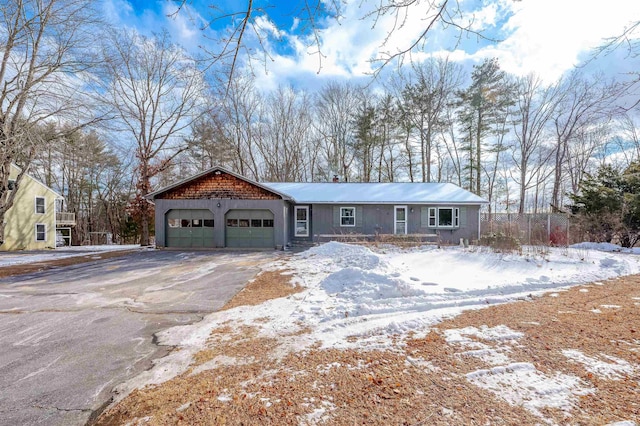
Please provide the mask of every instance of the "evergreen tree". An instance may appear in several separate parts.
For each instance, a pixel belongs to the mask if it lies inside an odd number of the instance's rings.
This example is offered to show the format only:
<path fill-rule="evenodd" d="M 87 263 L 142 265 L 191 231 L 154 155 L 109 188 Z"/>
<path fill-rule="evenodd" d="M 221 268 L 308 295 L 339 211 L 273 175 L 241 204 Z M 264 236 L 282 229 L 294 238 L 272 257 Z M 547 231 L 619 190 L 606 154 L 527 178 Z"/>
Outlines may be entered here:
<path fill-rule="evenodd" d="M 573 203 L 571 210 L 578 220 L 579 225 L 586 230 L 589 238 L 598 242 L 611 242 L 615 239 L 624 247 L 633 247 L 640 237 L 640 163 L 634 162 L 622 173 L 610 165 L 604 165 L 599 168 L 595 176 L 591 175 L 586 175 L 581 184 L 578 194 L 568 195 Z"/>
<path fill-rule="evenodd" d="M 465 136 L 469 158 L 468 170 L 469 174 L 469 184 L 468 189 L 480 195 L 481 191 L 481 166 L 484 138 L 497 133 L 496 123 L 504 121 L 503 116 L 508 113 L 508 109 L 513 103 L 513 86 L 509 81 L 505 72 L 501 70 L 497 58 L 485 59 L 482 64 L 474 66 L 474 70 L 471 77 L 472 83 L 466 90 L 458 92 L 459 120 L 462 126 L 462 132 Z"/>

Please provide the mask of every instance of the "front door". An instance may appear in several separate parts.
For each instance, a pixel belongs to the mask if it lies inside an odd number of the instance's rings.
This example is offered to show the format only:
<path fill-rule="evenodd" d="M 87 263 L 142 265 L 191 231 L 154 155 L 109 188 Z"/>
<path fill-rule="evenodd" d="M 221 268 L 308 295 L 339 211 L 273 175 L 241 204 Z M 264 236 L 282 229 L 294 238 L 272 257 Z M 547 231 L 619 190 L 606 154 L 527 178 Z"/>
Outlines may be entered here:
<path fill-rule="evenodd" d="M 407 206 L 394 206 L 394 234 L 400 234 L 402 235 L 407 234 Z"/>

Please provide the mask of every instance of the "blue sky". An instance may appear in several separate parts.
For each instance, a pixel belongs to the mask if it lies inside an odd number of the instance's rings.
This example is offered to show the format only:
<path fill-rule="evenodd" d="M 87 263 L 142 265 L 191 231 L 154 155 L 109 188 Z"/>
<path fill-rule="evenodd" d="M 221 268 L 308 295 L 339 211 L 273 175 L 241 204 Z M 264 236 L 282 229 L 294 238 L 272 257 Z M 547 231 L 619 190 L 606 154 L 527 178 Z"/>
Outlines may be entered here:
<path fill-rule="evenodd" d="M 494 40 L 480 40 L 469 34 L 458 40 L 458 31 L 438 27 L 430 32 L 426 43 L 411 56 L 416 61 L 432 56 L 447 56 L 466 65 L 478 64 L 486 57 L 498 57 L 503 69 L 518 76 L 534 72 L 551 82 L 591 55 L 591 49 L 601 44 L 604 38 L 621 33 L 625 27 L 640 19 L 640 1 L 634 0 L 520 0 L 459 0 L 464 13 L 461 23 L 473 18 L 473 27 Z M 385 51 L 393 52 L 411 44 L 424 29 L 425 19 L 430 13 L 423 1 L 413 6 L 407 15 L 401 15 L 399 20 L 387 15 L 375 21 L 366 15 L 377 1 L 340 0 L 342 19 L 319 19 L 318 24 L 323 30 L 319 42 L 323 57 L 313 53 L 317 49 L 297 17 L 302 15 L 299 7 L 305 1 L 255 0 L 254 6 L 263 7 L 267 14 L 256 16 L 270 56 L 266 60 L 253 62 L 257 85 L 264 88 L 273 88 L 279 84 L 320 85 L 328 79 L 365 80 L 374 69 L 370 60 Z M 198 47 L 215 48 L 214 42 L 204 37 L 200 27 L 216 14 L 241 10 L 246 1 L 187 0 L 187 7 L 176 16 L 167 16 L 177 8 L 175 1 L 102 0 L 106 18 L 115 25 L 125 25 L 147 34 L 165 27 L 177 42 L 194 53 L 202 52 Z M 588 63 L 589 69 L 599 69 L 613 75 L 639 69 L 638 60 L 618 52 Z M 223 31 L 229 20 L 218 20 L 205 32 L 214 37 L 214 31 Z M 257 36 L 249 32 L 247 41 L 257 49 Z M 216 4 L 220 10 L 211 9 L 210 4 Z M 387 38 L 394 25 L 396 30 Z"/>

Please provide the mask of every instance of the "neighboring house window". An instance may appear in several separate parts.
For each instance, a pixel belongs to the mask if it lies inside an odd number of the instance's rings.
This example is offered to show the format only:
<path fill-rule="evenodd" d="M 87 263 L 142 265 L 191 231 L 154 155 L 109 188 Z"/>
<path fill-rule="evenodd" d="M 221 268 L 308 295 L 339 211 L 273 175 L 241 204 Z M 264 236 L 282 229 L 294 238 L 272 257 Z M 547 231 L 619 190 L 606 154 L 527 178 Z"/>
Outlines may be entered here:
<path fill-rule="evenodd" d="M 40 214 L 44 214 L 45 212 L 45 198 L 43 197 L 35 197 L 35 213 Z"/>
<path fill-rule="evenodd" d="M 429 227 L 448 228 L 455 228 L 459 227 L 459 208 L 447 207 L 439 207 L 441 208 L 429 207 L 428 218 Z"/>
<path fill-rule="evenodd" d="M 309 210 L 308 206 L 295 206 L 294 210 L 295 220 L 295 237 L 304 237 L 309 236 Z"/>
<path fill-rule="evenodd" d="M 35 225 L 36 242 L 37 241 L 46 241 L 46 225 L 44 224 L 39 224 L 39 223 Z"/>
<path fill-rule="evenodd" d="M 345 227 L 349 226 L 354 227 L 355 225 L 355 207 L 341 207 L 340 210 L 340 225 Z"/>

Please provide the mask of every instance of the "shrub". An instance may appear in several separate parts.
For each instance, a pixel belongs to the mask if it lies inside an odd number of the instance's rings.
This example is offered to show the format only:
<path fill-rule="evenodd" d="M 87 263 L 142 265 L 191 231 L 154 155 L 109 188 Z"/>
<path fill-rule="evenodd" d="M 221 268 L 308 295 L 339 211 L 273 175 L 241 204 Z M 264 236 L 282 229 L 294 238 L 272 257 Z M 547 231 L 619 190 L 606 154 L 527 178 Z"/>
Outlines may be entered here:
<path fill-rule="evenodd" d="M 518 239 L 511 235 L 507 235 L 501 232 L 491 233 L 485 234 L 480 238 L 479 243 L 481 245 L 487 246 L 491 248 L 495 251 L 502 252 L 506 252 L 521 251 L 521 245 Z"/>

